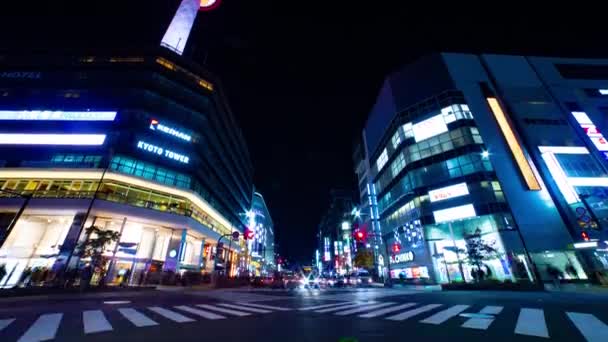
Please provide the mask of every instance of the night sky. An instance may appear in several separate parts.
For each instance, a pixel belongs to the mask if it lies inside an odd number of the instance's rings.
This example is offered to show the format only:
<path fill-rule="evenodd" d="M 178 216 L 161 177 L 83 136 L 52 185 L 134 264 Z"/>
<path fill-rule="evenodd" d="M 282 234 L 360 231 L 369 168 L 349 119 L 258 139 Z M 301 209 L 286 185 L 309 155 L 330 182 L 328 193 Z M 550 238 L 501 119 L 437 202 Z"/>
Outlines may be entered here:
<path fill-rule="evenodd" d="M 328 205 L 330 188 L 357 189 L 351 156 L 353 147 L 386 74 L 426 54 L 440 51 L 465 52 L 523 53 L 545 55 L 607 57 L 605 18 L 598 16 L 567 8 L 556 8 L 562 13 L 556 16 L 512 3 L 501 2 L 478 7 L 482 14 L 477 14 L 470 8 L 452 7 L 431 3 L 422 6 L 394 7 L 379 5 L 393 1 L 354 1 L 318 2 L 289 0 L 280 1 L 224 0 L 222 6 L 213 12 L 199 14 L 186 54 L 221 77 L 233 111 L 243 130 L 254 162 L 256 187 L 264 196 L 274 221 L 279 252 L 291 260 L 308 264 L 314 255 L 316 227 Z M 133 46 L 158 43 L 180 0 L 118 1 L 98 1 L 48 2 L 14 10 L 6 7 L 0 11 L 0 49 L 36 48 L 57 45 L 71 47 Z"/>

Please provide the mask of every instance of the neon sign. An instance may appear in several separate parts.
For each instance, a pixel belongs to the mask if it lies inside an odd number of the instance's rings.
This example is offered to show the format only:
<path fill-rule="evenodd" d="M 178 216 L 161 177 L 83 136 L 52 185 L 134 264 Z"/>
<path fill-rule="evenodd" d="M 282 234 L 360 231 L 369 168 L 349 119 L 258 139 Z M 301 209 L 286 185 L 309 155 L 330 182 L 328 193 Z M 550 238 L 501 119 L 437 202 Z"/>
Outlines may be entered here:
<path fill-rule="evenodd" d="M 413 261 L 415 256 L 413 252 L 412 251 L 408 251 L 403 253 L 391 256 L 390 260 L 389 260 L 391 264 L 396 263 L 400 263 Z"/>
<path fill-rule="evenodd" d="M 440 114 L 420 122 L 413 125 L 413 130 L 415 141 L 419 142 L 448 131 L 443 115 Z"/>
<path fill-rule="evenodd" d="M 469 194 L 468 188 L 466 183 L 460 183 L 454 185 L 434 190 L 429 191 L 428 194 L 431 202 L 435 202 L 452 198 L 467 195 Z"/>
<path fill-rule="evenodd" d="M 191 139 L 191 135 L 185 133 L 173 128 L 159 123 L 159 121 L 155 119 L 152 119 L 150 125 L 150 129 L 156 131 L 160 131 L 166 134 L 171 135 L 180 139 L 190 142 L 192 138 Z"/>
<path fill-rule="evenodd" d="M 61 145 L 84 146 L 96 146 L 101 145 L 105 142 L 106 134 L 26 134 L 24 133 L 8 134 L 1 133 L 0 136 L 0 145 Z"/>
<path fill-rule="evenodd" d="M 591 141 L 599 151 L 608 151 L 608 142 L 594 124 L 585 112 L 572 112 L 572 114 Z"/>
<path fill-rule="evenodd" d="M 436 223 L 438 224 L 444 222 L 467 218 L 476 216 L 475 210 L 472 204 L 464 205 L 441 210 L 433 211 L 433 215 Z"/>
<path fill-rule="evenodd" d="M 12 110 L 0 110 L 0 120 L 7 120 L 42 121 L 114 121 L 117 113 L 114 111 L 60 111 L 38 110 L 29 111 L 27 110 L 16 111 Z"/>
<path fill-rule="evenodd" d="M 162 156 L 169 159 L 175 160 L 182 163 L 187 164 L 189 163 L 189 157 L 185 155 L 177 153 L 168 149 L 163 148 L 143 141 L 139 141 L 136 148 L 152 153 Z"/>

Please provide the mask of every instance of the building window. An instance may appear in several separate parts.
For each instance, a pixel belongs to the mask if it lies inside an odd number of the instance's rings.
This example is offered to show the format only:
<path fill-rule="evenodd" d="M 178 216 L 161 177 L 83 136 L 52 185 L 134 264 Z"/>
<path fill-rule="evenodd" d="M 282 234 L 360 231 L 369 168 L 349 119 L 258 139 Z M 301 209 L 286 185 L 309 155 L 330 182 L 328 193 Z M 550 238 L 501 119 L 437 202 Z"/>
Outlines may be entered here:
<path fill-rule="evenodd" d="M 404 169 L 405 165 L 405 161 L 404 157 L 402 153 L 398 153 L 400 154 L 396 158 L 391 165 L 391 170 L 393 177 L 395 177 Z"/>
<path fill-rule="evenodd" d="M 406 139 L 409 138 L 414 138 L 413 125 L 411 122 L 409 123 L 407 123 L 402 126 L 404 131 L 404 135 Z"/>
<path fill-rule="evenodd" d="M 388 160 L 388 154 L 386 149 L 384 149 L 382 153 L 376 162 L 377 166 L 379 172 L 384 166 Z"/>
<path fill-rule="evenodd" d="M 393 149 L 395 149 L 396 150 L 401 142 L 401 137 L 400 139 L 399 131 L 397 130 L 391 140 L 392 142 Z"/>

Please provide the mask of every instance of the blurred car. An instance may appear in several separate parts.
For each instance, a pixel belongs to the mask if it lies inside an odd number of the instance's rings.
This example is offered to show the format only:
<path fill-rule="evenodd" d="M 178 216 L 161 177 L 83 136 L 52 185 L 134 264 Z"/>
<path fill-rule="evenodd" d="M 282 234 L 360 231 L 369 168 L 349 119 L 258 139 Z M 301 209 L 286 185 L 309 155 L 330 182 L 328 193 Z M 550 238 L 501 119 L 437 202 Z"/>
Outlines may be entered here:
<path fill-rule="evenodd" d="M 288 275 L 288 276 L 283 277 L 283 284 L 284 288 L 289 289 L 291 289 L 299 287 L 300 283 L 300 279 L 297 277 L 292 275 Z"/>
<path fill-rule="evenodd" d="M 358 271 L 353 273 L 350 277 L 350 284 L 354 286 L 364 287 L 366 286 L 370 286 L 372 282 L 373 281 L 370 273 L 366 270 L 360 270 Z"/>

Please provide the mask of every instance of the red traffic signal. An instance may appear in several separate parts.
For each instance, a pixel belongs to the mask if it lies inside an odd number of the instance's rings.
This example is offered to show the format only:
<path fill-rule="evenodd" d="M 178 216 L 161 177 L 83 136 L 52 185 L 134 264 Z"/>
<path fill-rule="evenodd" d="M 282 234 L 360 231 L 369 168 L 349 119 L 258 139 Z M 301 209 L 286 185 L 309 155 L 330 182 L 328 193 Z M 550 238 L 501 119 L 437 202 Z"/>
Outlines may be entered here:
<path fill-rule="evenodd" d="M 255 234 L 254 231 L 248 228 L 245 228 L 244 235 L 244 240 L 253 239 Z"/>
<path fill-rule="evenodd" d="M 590 238 L 589 237 L 588 233 L 586 231 L 582 231 L 581 234 L 582 239 L 585 241 L 589 241 Z"/>
<path fill-rule="evenodd" d="M 360 242 L 362 242 L 365 238 L 365 233 L 363 231 L 359 230 L 357 230 L 354 234 L 355 239 Z"/>
<path fill-rule="evenodd" d="M 396 253 L 400 252 L 401 248 L 400 244 L 396 243 L 395 242 L 392 246 L 392 250 L 395 254 Z"/>

